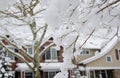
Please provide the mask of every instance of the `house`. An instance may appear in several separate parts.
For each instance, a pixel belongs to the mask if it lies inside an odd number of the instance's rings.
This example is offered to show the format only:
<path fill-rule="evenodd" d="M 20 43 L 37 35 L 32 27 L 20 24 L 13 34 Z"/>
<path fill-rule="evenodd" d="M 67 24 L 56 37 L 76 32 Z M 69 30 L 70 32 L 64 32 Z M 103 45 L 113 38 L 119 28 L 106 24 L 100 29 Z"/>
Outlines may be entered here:
<path fill-rule="evenodd" d="M 103 45 L 105 46 L 100 47 L 101 44 L 97 45 L 99 44 L 94 45 L 94 47 L 88 46 L 85 45 L 83 48 L 83 49 L 77 57 L 76 62 L 78 66 L 78 68 L 74 71 L 77 71 L 73 74 L 75 74 L 82 78 L 120 78 L 120 42 L 118 38 L 118 36 L 115 36 L 110 39 L 112 40 L 110 40 L 105 44 Z M 98 41 L 99 43 L 99 40 Z"/>
<path fill-rule="evenodd" d="M 63 54 L 63 47 L 61 46 L 59 47 L 53 46 L 49 48 L 45 53 L 46 54 L 44 54 L 39 58 L 40 60 L 41 69 L 40 70 L 42 77 L 43 78 L 53 78 L 55 74 L 59 72 L 60 71 L 60 67 L 63 61 L 62 52 Z M 34 75 L 30 70 L 26 64 L 21 61 L 21 60 L 14 56 L 9 53 L 5 54 L 7 55 L 7 58 L 9 58 L 9 61 L 12 65 L 11 66 L 14 76 L 13 78 L 34 78 Z M 26 52 L 32 56 L 34 52 L 33 51 L 33 46 L 30 44 L 25 44 L 27 45 L 23 47 L 26 51 Z M 52 42 L 53 42 L 53 38 L 51 38 L 46 42 L 44 43 L 42 47 L 40 47 L 39 51 L 40 49 L 40 51 Z M 16 49 L 12 47 L 10 47 L 8 43 L 4 40 L 3 39 L 3 43 L 9 47 L 9 48 L 14 50 L 14 51 L 19 53 L 20 52 Z M 33 65 L 31 61 L 26 57 L 23 55 L 24 58 L 28 61 L 30 65 Z M 7 37 L 9 37 L 8 35 Z"/>
<path fill-rule="evenodd" d="M 108 41 L 107 39 L 109 38 L 97 37 L 93 37 L 89 38 L 86 43 L 80 51 L 76 58 L 75 63 L 76 61 L 77 67 L 78 68 L 73 68 L 75 69 L 69 71 L 69 78 L 73 78 L 72 76 L 74 75 L 78 77 L 76 78 L 120 78 L 120 65 L 120 60 L 119 62 L 120 56 L 120 42 L 118 36 L 115 36 L 115 34 L 112 36 L 109 32 L 110 37 Z M 41 67 L 41 71 L 42 75 L 43 78 L 53 78 L 53 77 L 56 73 L 60 71 L 60 67 L 63 61 L 62 53 L 63 51 L 63 47 L 61 46 L 56 48 L 56 46 L 52 46 L 40 59 L 39 57 L 41 64 L 40 62 Z M 8 54 L 11 59 L 12 66 L 14 73 L 15 78 L 33 78 L 34 75 L 29 69 L 26 65 L 26 64 L 22 62 L 14 56 L 12 56 L 9 54 Z M 32 44 L 26 44 L 25 48 L 27 53 L 31 55 L 33 54 Z M 39 49 L 41 50 L 51 43 L 53 39 L 51 38 Z M 30 61 L 25 57 L 25 59 L 27 59 L 32 66 L 32 62 Z M 14 48 L 15 52 L 19 52 L 15 49 Z M 6 44 L 8 43 L 4 41 L 5 45 Z M 101 30 L 100 34 L 102 32 Z M 92 34 L 95 35 L 97 34 Z"/>

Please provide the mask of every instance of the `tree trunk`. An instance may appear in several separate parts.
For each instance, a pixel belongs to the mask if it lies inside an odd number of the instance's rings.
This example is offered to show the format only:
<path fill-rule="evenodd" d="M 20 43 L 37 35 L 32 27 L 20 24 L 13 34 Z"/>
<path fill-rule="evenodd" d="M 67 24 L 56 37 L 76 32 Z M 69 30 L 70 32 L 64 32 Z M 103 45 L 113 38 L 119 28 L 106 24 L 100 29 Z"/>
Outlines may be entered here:
<path fill-rule="evenodd" d="M 39 53 L 37 52 L 34 57 L 34 63 L 35 61 L 34 66 L 34 72 L 35 78 L 43 78 L 41 77 L 40 68 L 41 68 L 40 63 L 39 57 Z"/>
<path fill-rule="evenodd" d="M 35 78 L 43 78 L 41 76 L 40 69 L 36 69 L 38 70 L 34 71 L 34 74 Z"/>

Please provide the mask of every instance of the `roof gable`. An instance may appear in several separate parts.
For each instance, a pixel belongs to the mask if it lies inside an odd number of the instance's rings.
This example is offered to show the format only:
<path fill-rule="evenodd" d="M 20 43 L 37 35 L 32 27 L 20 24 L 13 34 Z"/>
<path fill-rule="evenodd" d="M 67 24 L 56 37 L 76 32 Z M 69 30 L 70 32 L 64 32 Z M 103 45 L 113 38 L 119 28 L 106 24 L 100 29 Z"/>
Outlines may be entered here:
<path fill-rule="evenodd" d="M 116 36 L 113 38 L 112 39 L 106 46 L 102 48 L 100 53 L 95 55 L 96 56 L 91 57 L 80 62 L 81 63 L 86 64 L 91 62 L 100 58 L 106 54 L 116 45 L 118 41 L 118 37 Z"/>

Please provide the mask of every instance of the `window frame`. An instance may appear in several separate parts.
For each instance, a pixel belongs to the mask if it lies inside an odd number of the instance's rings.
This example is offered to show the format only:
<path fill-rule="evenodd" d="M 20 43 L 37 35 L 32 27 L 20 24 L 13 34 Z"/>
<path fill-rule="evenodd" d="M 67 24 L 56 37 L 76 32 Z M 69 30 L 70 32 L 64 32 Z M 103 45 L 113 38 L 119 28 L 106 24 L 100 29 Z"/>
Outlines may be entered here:
<path fill-rule="evenodd" d="M 35 55 L 34 54 L 33 50 L 34 52 L 33 47 L 32 45 L 31 45 L 26 45 L 26 48 L 27 54 L 31 55 Z M 30 54 L 29 50 L 31 47 L 32 51 L 31 49 L 32 52 Z"/>
<path fill-rule="evenodd" d="M 50 47 L 49 49 L 45 54 L 45 62 L 58 62 L 58 56 L 56 48 L 54 47 Z M 53 57 L 53 53 L 52 49 L 55 49 L 56 50 L 55 53 L 55 57 L 57 58 L 53 59 L 52 55 Z M 50 52 L 50 59 L 47 59 L 46 57 L 46 53 L 49 52 Z"/>
<path fill-rule="evenodd" d="M 1 55 L 0 60 L 3 54 L 3 48 L 0 44 L 0 57 Z"/>
<path fill-rule="evenodd" d="M 112 55 L 106 55 L 106 62 L 109 63 L 113 62 Z M 110 60 L 107 59 L 110 58 Z"/>
<path fill-rule="evenodd" d="M 86 55 L 90 55 L 90 50 L 83 50 L 80 52 L 80 55 Z M 88 54 L 86 52 L 88 51 Z"/>
<path fill-rule="evenodd" d="M 24 78 L 26 78 L 26 73 L 32 73 L 32 78 L 34 78 L 34 73 L 33 73 L 30 71 L 25 71 L 24 74 Z"/>
<path fill-rule="evenodd" d="M 50 74 L 52 73 L 56 74 L 55 75 L 59 72 L 61 71 L 46 71 L 46 72 L 42 72 L 44 73 L 43 76 L 46 77 L 45 74 L 46 73 L 47 73 L 47 78 L 50 78 Z"/>
<path fill-rule="evenodd" d="M 6 49 L 6 57 L 10 58 L 10 62 L 15 62 L 15 55 L 11 54 L 8 52 L 7 51 Z M 7 46 L 7 48 L 12 49 L 13 49 L 14 53 L 15 51 L 14 50 L 15 48 L 11 46 Z M 8 56 L 10 54 L 11 57 L 12 55 L 12 58 Z"/>

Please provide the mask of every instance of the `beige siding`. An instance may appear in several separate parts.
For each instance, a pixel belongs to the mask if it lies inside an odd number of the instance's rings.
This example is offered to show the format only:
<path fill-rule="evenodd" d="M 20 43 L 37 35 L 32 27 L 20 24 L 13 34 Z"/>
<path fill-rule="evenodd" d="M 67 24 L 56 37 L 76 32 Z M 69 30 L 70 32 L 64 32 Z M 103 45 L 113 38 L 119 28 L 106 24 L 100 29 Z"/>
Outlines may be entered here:
<path fill-rule="evenodd" d="M 76 63 L 78 63 L 83 60 L 86 59 L 95 55 L 95 51 L 97 50 L 90 50 L 90 54 L 88 55 L 78 55 L 76 61 Z"/>
<path fill-rule="evenodd" d="M 114 47 L 113 48 L 109 53 L 108 53 L 99 59 L 96 60 L 87 64 L 86 66 L 89 67 L 120 67 L 120 60 L 117 60 L 116 58 L 116 54 L 115 49 L 119 49 L 120 47 L 120 42 Z M 112 57 L 112 62 L 106 62 L 106 57 L 107 55 L 111 55 Z"/>
<path fill-rule="evenodd" d="M 120 78 L 120 70 L 115 70 L 114 73 L 114 78 Z"/>

